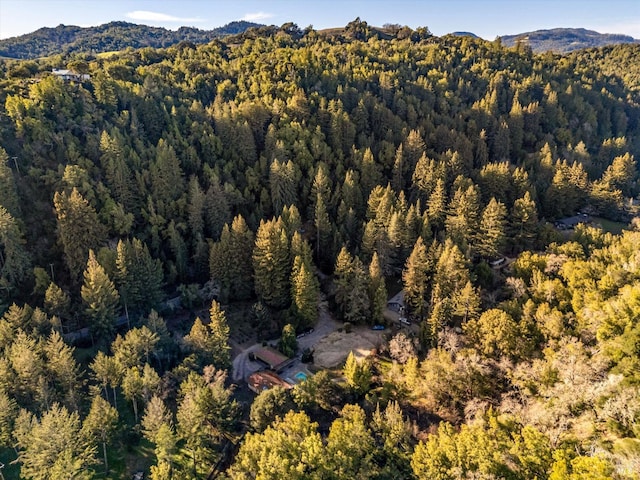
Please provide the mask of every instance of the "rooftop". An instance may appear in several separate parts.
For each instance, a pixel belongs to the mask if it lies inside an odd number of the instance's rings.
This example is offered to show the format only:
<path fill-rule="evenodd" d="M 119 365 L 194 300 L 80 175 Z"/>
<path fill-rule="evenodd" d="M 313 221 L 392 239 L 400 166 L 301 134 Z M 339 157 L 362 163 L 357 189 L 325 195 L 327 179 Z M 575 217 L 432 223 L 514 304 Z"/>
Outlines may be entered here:
<path fill-rule="evenodd" d="M 288 357 L 275 349 L 269 346 L 265 346 L 257 349 L 252 352 L 256 359 L 264 363 L 271 369 L 275 371 L 278 371 L 286 367 L 291 361 Z"/>
<path fill-rule="evenodd" d="M 251 390 L 257 393 L 272 388 L 276 386 L 280 386 L 286 389 L 292 388 L 292 385 L 286 382 L 275 373 L 267 370 L 256 372 L 249 376 L 248 381 L 248 385 Z"/>
<path fill-rule="evenodd" d="M 573 228 L 579 224 L 584 223 L 588 223 L 592 221 L 591 217 L 589 215 L 582 213 L 578 213 L 577 215 L 556 220 L 555 225 L 557 228 L 564 229 L 568 229 Z"/>

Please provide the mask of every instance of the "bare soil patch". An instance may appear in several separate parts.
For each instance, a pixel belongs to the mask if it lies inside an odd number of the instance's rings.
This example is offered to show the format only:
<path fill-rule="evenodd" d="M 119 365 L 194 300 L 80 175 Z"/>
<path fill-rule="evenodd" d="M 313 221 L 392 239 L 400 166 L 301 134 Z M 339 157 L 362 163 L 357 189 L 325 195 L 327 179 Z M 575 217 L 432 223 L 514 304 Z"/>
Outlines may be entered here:
<path fill-rule="evenodd" d="M 335 368 L 342 365 L 352 350 L 357 358 L 364 358 L 370 355 L 382 342 L 382 334 L 385 332 L 374 331 L 367 327 L 354 327 L 351 333 L 336 331 L 321 339 L 314 347 L 314 365 L 323 368 Z"/>

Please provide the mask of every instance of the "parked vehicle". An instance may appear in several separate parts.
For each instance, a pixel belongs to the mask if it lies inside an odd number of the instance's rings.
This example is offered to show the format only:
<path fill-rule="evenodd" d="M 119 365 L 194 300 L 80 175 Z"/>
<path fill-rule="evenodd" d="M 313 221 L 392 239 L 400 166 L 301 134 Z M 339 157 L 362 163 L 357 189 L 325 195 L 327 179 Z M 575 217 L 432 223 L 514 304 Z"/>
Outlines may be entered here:
<path fill-rule="evenodd" d="M 298 340 L 299 339 L 313 332 L 314 330 L 314 328 L 307 328 L 299 333 L 297 336 Z"/>
<path fill-rule="evenodd" d="M 380 324 L 372 326 L 372 330 L 380 331 L 385 330 L 385 326 L 383 325 L 378 325 Z"/>
<path fill-rule="evenodd" d="M 501 257 L 501 258 L 496 259 L 489 262 L 491 267 L 498 267 L 502 265 L 506 262 L 506 258 L 505 257 Z"/>

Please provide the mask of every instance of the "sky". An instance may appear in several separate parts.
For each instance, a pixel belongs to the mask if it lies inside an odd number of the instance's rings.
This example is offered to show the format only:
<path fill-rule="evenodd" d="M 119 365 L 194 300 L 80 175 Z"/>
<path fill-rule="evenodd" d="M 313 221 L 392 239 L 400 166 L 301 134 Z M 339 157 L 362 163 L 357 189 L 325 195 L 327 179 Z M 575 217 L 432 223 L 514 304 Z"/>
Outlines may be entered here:
<path fill-rule="evenodd" d="M 87 27 L 114 21 L 125 21 L 174 29 L 183 26 L 211 29 L 241 19 L 259 23 L 280 25 L 292 21 L 302 28 L 311 25 L 316 29 L 343 26 L 357 17 L 372 25 L 380 26 L 386 23 L 395 23 L 412 27 L 427 26 L 436 36 L 456 31 L 468 31 L 489 40 L 498 36 L 559 27 L 582 27 L 604 33 L 624 33 L 640 40 L 640 0 L 385 0 L 139 0 L 0 0 L 0 39 L 30 33 L 42 27 L 54 27 L 60 24 Z"/>

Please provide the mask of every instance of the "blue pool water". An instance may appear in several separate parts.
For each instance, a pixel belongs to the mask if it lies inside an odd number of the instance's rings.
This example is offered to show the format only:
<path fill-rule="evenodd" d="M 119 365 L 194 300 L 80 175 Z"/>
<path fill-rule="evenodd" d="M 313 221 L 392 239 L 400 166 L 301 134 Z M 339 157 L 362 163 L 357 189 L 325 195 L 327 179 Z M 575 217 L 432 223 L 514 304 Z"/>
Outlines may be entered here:
<path fill-rule="evenodd" d="M 298 372 L 295 376 L 295 378 L 299 381 L 303 381 L 307 380 L 308 377 L 307 376 L 304 372 Z"/>

